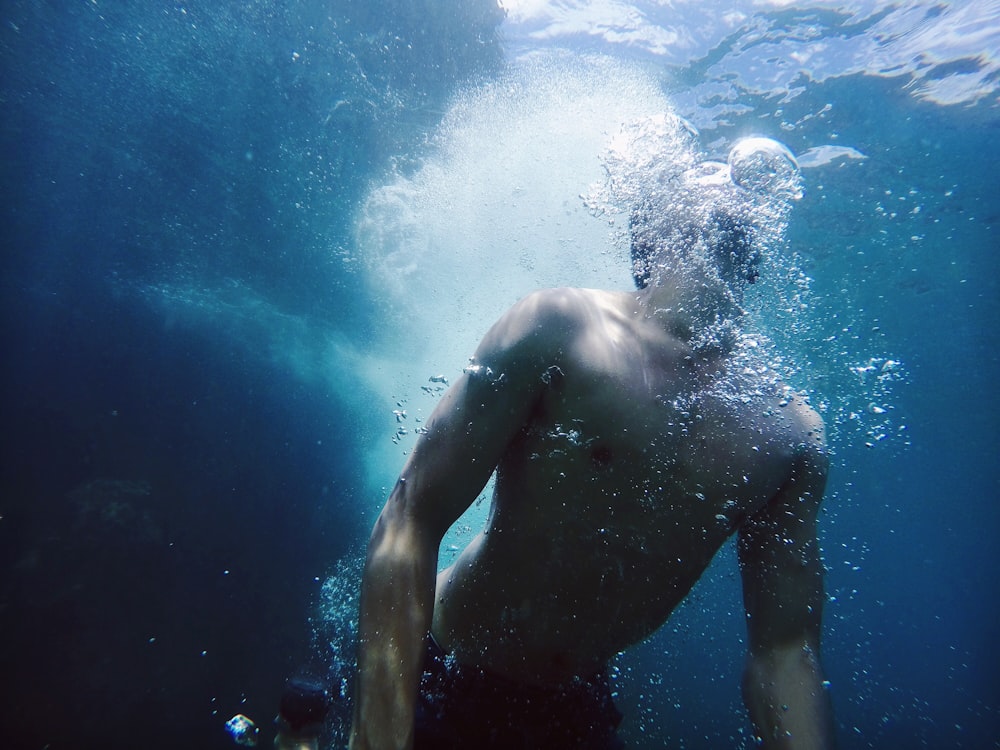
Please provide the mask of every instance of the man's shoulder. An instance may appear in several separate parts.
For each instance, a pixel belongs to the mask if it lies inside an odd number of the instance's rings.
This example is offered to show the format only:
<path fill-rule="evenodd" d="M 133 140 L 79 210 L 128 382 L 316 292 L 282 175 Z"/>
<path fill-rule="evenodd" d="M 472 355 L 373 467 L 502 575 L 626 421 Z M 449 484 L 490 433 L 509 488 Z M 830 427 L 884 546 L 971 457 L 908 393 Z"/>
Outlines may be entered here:
<path fill-rule="evenodd" d="M 511 308 L 511 312 L 539 317 L 572 320 L 590 318 L 596 313 L 620 310 L 628 297 L 628 293 L 578 287 L 556 287 L 537 290 L 523 297 Z"/>
<path fill-rule="evenodd" d="M 793 431 L 793 439 L 795 444 L 794 457 L 795 462 L 801 468 L 826 474 L 829 462 L 825 424 L 819 412 L 810 405 L 808 396 L 801 393 L 796 393 L 785 397 L 787 403 L 782 410 Z"/>
<path fill-rule="evenodd" d="M 537 290 L 518 300 L 497 323 L 497 328 L 511 338 L 529 335 L 538 336 L 546 340 L 562 340 L 578 333 L 605 316 L 620 314 L 628 297 L 625 293 L 574 287 L 559 287 Z"/>
<path fill-rule="evenodd" d="M 627 293 L 570 287 L 542 289 L 531 293 L 517 301 L 489 330 L 480 345 L 476 358 L 482 362 L 499 362 L 506 360 L 519 366 L 529 366 L 531 362 L 562 366 L 567 364 L 582 337 L 589 335 L 599 323 L 613 316 L 623 317 L 627 298 Z"/>

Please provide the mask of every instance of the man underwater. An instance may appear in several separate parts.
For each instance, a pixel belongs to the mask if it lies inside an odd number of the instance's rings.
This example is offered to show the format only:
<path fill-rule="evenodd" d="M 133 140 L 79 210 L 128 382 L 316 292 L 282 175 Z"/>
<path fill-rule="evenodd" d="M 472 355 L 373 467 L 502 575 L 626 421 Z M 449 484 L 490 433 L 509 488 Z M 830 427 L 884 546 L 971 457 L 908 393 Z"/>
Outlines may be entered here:
<path fill-rule="evenodd" d="M 757 279 L 759 260 L 751 195 L 795 160 L 783 146 L 767 139 L 748 139 L 734 146 L 727 164 L 705 162 L 683 174 L 680 202 L 644 201 L 632 215 L 633 292 L 563 288 L 538 291 L 517 302 L 485 335 L 464 375 L 445 393 L 409 457 L 372 532 L 362 584 L 355 708 L 351 750 L 402 748 L 622 748 L 606 668 L 614 655 L 649 636 L 669 618 L 729 536 L 736 532 L 749 641 L 742 693 L 758 738 L 768 748 L 832 748 L 833 719 L 819 659 L 824 580 L 815 529 L 828 469 L 822 421 L 801 397 L 738 359 L 744 288 Z M 495 488 L 487 524 L 447 570 L 437 573 L 438 547 L 445 532 L 478 496 L 495 470 Z"/>

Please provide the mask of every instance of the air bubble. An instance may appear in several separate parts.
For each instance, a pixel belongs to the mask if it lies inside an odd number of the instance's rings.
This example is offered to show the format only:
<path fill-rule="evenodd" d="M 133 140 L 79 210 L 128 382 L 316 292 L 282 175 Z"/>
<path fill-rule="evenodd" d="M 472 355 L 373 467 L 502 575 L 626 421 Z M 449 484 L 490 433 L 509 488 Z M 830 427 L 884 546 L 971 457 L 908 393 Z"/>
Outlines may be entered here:
<path fill-rule="evenodd" d="M 802 190 L 798 164 L 792 152 L 782 144 L 770 138 L 752 137 L 739 140 L 730 151 L 728 161 L 732 181 L 737 185 L 758 194 L 796 200 L 802 197 Z"/>

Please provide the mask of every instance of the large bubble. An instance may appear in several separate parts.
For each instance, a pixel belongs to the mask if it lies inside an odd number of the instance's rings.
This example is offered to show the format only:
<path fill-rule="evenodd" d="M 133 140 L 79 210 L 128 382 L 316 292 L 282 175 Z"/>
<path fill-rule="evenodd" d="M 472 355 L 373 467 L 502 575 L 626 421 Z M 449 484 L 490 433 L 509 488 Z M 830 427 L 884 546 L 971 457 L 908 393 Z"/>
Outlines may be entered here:
<path fill-rule="evenodd" d="M 797 162 L 791 151 L 781 143 L 770 138 L 758 137 L 749 137 L 739 140 L 731 149 L 728 158 L 728 162 L 732 183 L 759 195 L 796 200 L 802 197 L 801 179 Z"/>

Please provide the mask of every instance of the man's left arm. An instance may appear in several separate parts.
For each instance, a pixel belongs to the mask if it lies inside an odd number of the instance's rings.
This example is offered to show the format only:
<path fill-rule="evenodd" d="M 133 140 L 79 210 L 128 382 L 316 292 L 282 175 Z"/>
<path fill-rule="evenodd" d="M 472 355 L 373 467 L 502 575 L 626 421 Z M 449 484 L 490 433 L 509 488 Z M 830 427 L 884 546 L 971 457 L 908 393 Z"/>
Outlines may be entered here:
<path fill-rule="evenodd" d="M 765 748 L 824 750 L 835 746 L 832 711 L 820 661 L 820 636 L 823 599 L 823 572 L 817 540 L 817 518 L 826 482 L 828 459 L 821 446 L 804 446 L 798 451 L 790 477 L 769 504 L 748 519 L 740 530 L 738 546 L 748 630 L 748 654 L 743 683 L 744 700 L 757 733 Z"/>

